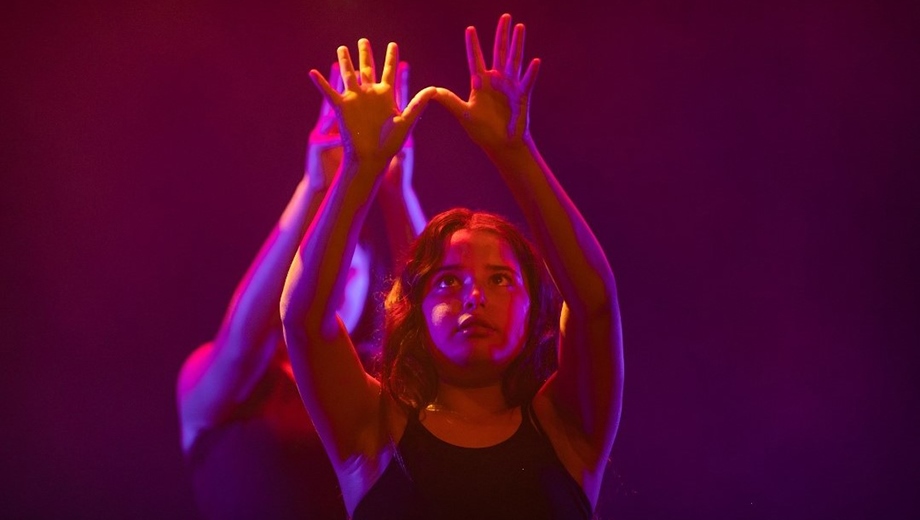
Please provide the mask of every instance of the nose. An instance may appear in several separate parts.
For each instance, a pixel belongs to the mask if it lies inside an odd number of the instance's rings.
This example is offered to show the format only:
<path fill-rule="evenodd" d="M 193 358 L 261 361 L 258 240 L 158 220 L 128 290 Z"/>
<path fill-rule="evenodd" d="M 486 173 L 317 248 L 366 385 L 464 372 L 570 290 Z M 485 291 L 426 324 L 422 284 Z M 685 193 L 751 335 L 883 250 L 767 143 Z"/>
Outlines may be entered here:
<path fill-rule="evenodd" d="M 475 282 L 470 284 L 464 298 L 464 309 L 472 309 L 485 305 L 485 295 L 480 286 Z"/>

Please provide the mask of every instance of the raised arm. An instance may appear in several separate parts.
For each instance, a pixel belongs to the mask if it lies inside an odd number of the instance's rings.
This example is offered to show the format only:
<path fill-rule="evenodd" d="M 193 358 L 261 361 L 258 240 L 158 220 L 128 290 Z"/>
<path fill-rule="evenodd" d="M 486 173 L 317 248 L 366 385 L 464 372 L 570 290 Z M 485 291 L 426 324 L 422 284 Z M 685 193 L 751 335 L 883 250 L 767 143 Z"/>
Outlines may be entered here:
<path fill-rule="evenodd" d="M 476 31 L 472 26 L 465 33 L 472 90 L 468 100 L 464 101 L 448 90 L 439 89 L 437 99 L 455 115 L 470 136 L 489 156 L 512 192 L 531 228 L 535 241 L 564 300 L 560 324 L 559 369 L 537 395 L 547 406 L 536 404 L 545 417 L 565 430 L 565 446 L 556 445 L 570 470 L 579 473 L 587 491 L 592 491 L 611 449 L 620 417 L 623 374 L 623 361 L 620 323 L 614 276 L 596 237 L 541 156 L 529 130 L 528 114 L 531 94 L 540 64 L 538 59 L 532 60 L 522 75 L 524 25 L 518 24 L 511 31 L 511 17 L 506 14 L 500 18 L 494 44 L 492 68 L 486 67 Z M 576 452 L 577 456 L 569 457 L 569 450 Z"/>
<path fill-rule="evenodd" d="M 278 305 L 289 266 L 306 229 L 313 217 L 341 161 L 341 143 L 332 106 L 324 102 L 318 120 L 309 137 L 304 177 L 297 186 L 283 213 L 236 288 L 215 338 L 197 349 L 186 359 L 180 371 L 177 384 L 177 402 L 180 419 L 182 449 L 188 452 L 200 432 L 218 424 L 248 397 L 283 343 Z M 332 82 L 340 87 L 341 82 L 336 64 L 329 75 Z"/>
<path fill-rule="evenodd" d="M 370 43 L 363 38 L 359 43 L 359 70 L 355 71 L 347 47 L 338 47 L 338 57 L 345 90 L 340 94 L 314 69 L 310 75 L 336 113 L 343 142 L 343 161 L 334 181 L 294 258 L 281 299 L 282 323 L 292 365 L 301 395 L 335 468 L 340 474 L 354 467 L 358 457 L 371 455 L 381 447 L 373 444 L 380 438 L 380 384 L 364 371 L 347 331 L 336 315 L 334 303 L 342 296 L 348 262 L 355 248 L 358 233 L 388 164 L 401 147 L 429 98 L 434 95 L 433 87 L 418 93 L 402 112 L 398 109 L 394 89 L 399 50 L 392 42 L 388 47 L 383 72 L 378 83 Z M 349 490 L 343 489 L 348 504 Z"/>
<path fill-rule="evenodd" d="M 393 273 L 398 273 L 410 244 L 423 229 L 427 222 L 412 183 L 414 164 L 414 141 L 410 132 L 401 150 L 392 159 L 383 180 L 377 199 L 383 212 L 386 230 L 391 251 Z M 408 103 L 409 85 L 409 64 L 402 60 L 398 65 L 396 90 L 399 110 L 404 109 Z"/>

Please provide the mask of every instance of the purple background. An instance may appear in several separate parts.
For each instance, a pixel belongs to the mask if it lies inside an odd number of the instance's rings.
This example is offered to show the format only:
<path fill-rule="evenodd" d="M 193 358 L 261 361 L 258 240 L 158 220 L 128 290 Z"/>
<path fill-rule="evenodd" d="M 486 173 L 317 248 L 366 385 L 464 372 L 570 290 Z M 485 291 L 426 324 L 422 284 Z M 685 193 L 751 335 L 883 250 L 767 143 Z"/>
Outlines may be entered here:
<path fill-rule="evenodd" d="M 195 511 L 178 441 L 173 382 L 183 357 L 214 333 L 233 289 L 301 176 L 306 137 L 321 102 L 306 73 L 312 67 L 327 71 L 336 46 L 369 37 L 381 62 L 385 41 L 396 40 L 413 68 L 412 87 L 436 84 L 467 92 L 463 28 L 475 24 L 489 47 L 497 15 L 506 10 L 528 25 L 527 55 L 544 59 L 532 108 L 532 130 L 546 158 L 601 240 L 618 278 L 627 352 L 625 408 L 602 511 L 618 518 L 907 518 L 918 512 L 917 346 L 920 129 L 916 2 L 603 2 L 592 8 L 573 0 L 540 7 L 534 1 L 381 3 L 356 0 L 252 3 L 172 0 L 161 2 L 81 2 L 55 7 L 44 1 L 8 5 L 2 17 L 2 121 L 3 323 L 0 517 L 193 518 Z M 427 214 L 462 204 L 519 216 L 488 162 L 440 106 L 431 106 L 417 128 L 416 185 Z"/>

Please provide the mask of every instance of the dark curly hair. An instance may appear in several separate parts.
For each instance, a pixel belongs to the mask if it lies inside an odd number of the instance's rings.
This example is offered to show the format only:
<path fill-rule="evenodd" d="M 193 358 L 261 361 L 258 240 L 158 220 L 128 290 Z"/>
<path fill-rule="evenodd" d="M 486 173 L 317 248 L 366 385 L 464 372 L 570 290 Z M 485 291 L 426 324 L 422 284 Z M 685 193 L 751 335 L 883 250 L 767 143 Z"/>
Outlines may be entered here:
<path fill-rule="evenodd" d="M 457 230 L 491 231 L 508 243 L 518 259 L 531 302 L 528 318 L 527 336 L 523 350 L 505 371 L 502 384 L 503 393 L 509 406 L 518 406 L 530 401 L 538 389 L 557 368 L 556 345 L 558 340 L 560 300 L 542 260 L 520 230 L 503 217 L 490 213 L 457 207 L 434 217 L 411 246 L 401 275 L 395 279 L 385 302 L 385 326 L 380 371 L 380 377 L 383 387 L 407 413 L 416 413 L 435 400 L 438 384 L 436 368 L 426 345 L 431 342 L 422 306 L 428 281 L 443 260 L 444 246 Z"/>

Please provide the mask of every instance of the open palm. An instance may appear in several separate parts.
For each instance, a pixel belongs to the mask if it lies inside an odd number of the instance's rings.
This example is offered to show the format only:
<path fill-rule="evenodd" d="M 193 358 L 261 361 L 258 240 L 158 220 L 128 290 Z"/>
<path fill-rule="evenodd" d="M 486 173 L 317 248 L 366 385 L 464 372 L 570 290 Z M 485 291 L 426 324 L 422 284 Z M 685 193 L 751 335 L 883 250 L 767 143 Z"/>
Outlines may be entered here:
<path fill-rule="evenodd" d="M 448 89 L 438 88 L 437 100 L 452 112 L 474 141 L 487 151 L 520 144 L 529 139 L 529 106 L 531 93 L 539 70 L 540 59 L 533 59 L 522 75 L 522 62 L 525 30 L 523 24 L 517 24 L 511 32 L 511 16 L 506 14 L 500 18 L 496 32 L 493 50 L 493 66 L 487 69 L 477 33 L 473 26 L 466 29 L 466 43 L 468 64 L 471 77 L 471 92 L 468 100 L 464 101 Z"/>
<path fill-rule="evenodd" d="M 360 162 L 379 163 L 382 169 L 401 148 L 427 102 L 436 93 L 433 87 L 421 90 L 401 111 L 397 102 L 396 87 L 398 60 L 398 48 L 394 42 L 388 45 L 384 67 L 379 82 L 376 78 L 376 71 L 369 41 L 361 38 L 358 43 L 359 55 L 359 69 L 355 69 L 347 48 L 343 46 L 338 48 L 337 56 L 344 89 L 340 94 L 317 70 L 311 70 L 310 75 L 336 113 L 346 158 Z"/>

